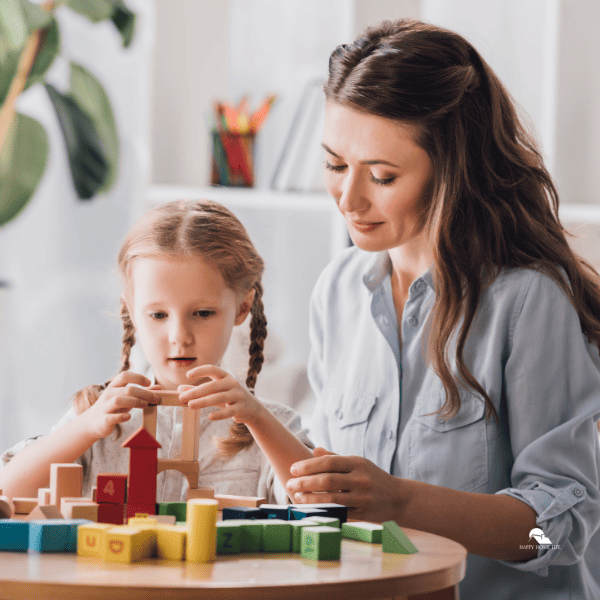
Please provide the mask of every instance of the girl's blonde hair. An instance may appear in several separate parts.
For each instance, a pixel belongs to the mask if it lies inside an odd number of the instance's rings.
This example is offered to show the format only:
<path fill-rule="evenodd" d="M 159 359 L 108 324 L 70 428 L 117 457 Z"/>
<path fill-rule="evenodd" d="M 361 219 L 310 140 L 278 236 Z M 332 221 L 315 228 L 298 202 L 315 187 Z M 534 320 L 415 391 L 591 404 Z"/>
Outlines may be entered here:
<path fill-rule="evenodd" d="M 191 201 L 182 200 L 166 203 L 144 215 L 134 226 L 123 243 L 118 256 L 119 269 L 127 287 L 129 280 L 129 267 L 134 259 L 142 257 L 170 256 L 187 258 L 200 257 L 221 273 L 227 286 L 234 291 L 239 300 L 253 289 L 255 293 L 251 310 L 250 328 L 249 365 L 245 382 L 252 394 L 264 360 L 263 350 L 267 332 L 267 324 L 262 299 L 263 291 L 261 280 L 264 269 L 264 263 L 252 243 L 244 227 L 233 213 L 218 203 L 206 200 Z M 231 426 L 229 438 L 214 438 L 221 455 L 230 456 L 252 443 L 253 437 L 244 423 L 235 423 Z M 120 372 L 129 370 L 131 349 L 135 343 L 135 329 L 124 300 L 121 300 L 121 315 L 123 326 L 122 351 Z M 73 404 L 78 415 L 88 409 L 111 382 L 111 380 L 102 385 L 89 385 L 73 396 Z"/>

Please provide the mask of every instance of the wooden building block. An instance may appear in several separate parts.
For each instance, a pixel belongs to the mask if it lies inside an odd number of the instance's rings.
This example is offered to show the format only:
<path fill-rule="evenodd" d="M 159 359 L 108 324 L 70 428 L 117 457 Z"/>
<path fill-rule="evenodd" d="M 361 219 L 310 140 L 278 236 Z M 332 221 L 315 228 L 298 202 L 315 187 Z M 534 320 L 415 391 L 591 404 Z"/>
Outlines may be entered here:
<path fill-rule="evenodd" d="M 320 517 L 324 517 L 328 516 L 324 509 L 308 508 L 304 508 L 290 507 L 290 520 L 300 520 L 305 518 Z"/>
<path fill-rule="evenodd" d="M 279 519 L 266 519 L 261 522 L 263 529 L 262 544 L 261 548 L 263 552 L 290 552 L 291 548 L 291 528 L 289 522 Z"/>
<path fill-rule="evenodd" d="M 64 518 L 57 506 L 53 505 L 46 505 L 42 506 L 38 506 L 27 516 L 26 521 L 40 520 L 51 519 L 55 520 Z"/>
<path fill-rule="evenodd" d="M 247 520 L 241 520 L 235 521 L 241 525 L 241 552 L 244 553 L 248 552 L 252 553 L 261 551 L 262 543 L 263 527 L 261 521 Z"/>
<path fill-rule="evenodd" d="M 77 554 L 81 556 L 91 556 L 100 557 L 102 552 L 103 544 L 103 536 L 105 532 L 113 527 L 113 525 L 102 523 L 90 523 L 82 525 L 78 528 Z"/>
<path fill-rule="evenodd" d="M 97 502 L 97 486 L 93 486 L 92 489 L 92 500 L 95 502 Z"/>
<path fill-rule="evenodd" d="M 155 515 L 154 517 L 158 522 L 159 524 L 172 525 L 176 525 L 177 520 L 175 516 L 173 515 Z"/>
<path fill-rule="evenodd" d="M 136 513 L 136 515 L 127 519 L 127 525 L 133 526 L 138 524 L 143 525 L 147 525 L 152 524 L 155 526 L 159 523 L 154 516 L 150 517 L 150 515 L 146 513 Z"/>
<path fill-rule="evenodd" d="M 187 478 L 190 491 L 193 489 L 198 489 L 199 465 L 198 461 L 185 461 L 177 459 L 157 459 L 157 473 L 158 473 L 168 470 L 175 470 L 180 472 Z"/>
<path fill-rule="evenodd" d="M 154 515 L 156 511 L 156 503 L 147 504 L 127 502 L 126 507 L 126 519 L 137 516 L 135 514 L 142 513 L 152 515 Z"/>
<path fill-rule="evenodd" d="M 222 510 L 222 519 L 225 520 L 235 519 L 252 520 L 261 520 L 267 518 L 265 513 L 264 513 L 258 508 L 243 506 L 236 507 L 227 507 Z"/>
<path fill-rule="evenodd" d="M 325 510 L 327 513 L 323 516 L 338 518 L 342 524 L 347 521 L 347 507 L 343 505 L 334 503 L 314 503 L 310 504 L 291 504 L 290 509 L 305 509 L 309 508 Z"/>
<path fill-rule="evenodd" d="M 6 496 L 0 496 L 0 518 L 5 519 L 9 519 L 13 517 L 15 513 L 15 508 L 12 499 Z"/>
<path fill-rule="evenodd" d="M 341 525 L 339 519 L 331 517 L 313 516 L 313 517 L 306 518 L 312 521 L 317 525 L 328 526 L 341 529 Z"/>
<path fill-rule="evenodd" d="M 67 504 L 74 503 L 79 503 L 96 504 L 90 498 L 82 497 L 76 498 L 78 497 L 62 497 L 61 500 L 60 506 L 59 508 L 61 513 L 67 518 L 69 518 L 65 516 L 65 512 L 67 509 Z"/>
<path fill-rule="evenodd" d="M 149 405 L 143 409 L 143 427 L 152 437 L 156 438 L 157 424 L 157 405 Z"/>
<path fill-rule="evenodd" d="M 203 498 L 214 499 L 214 489 L 206 487 L 198 487 L 200 488 L 193 489 L 189 488 L 187 492 L 187 499 L 188 501 L 192 499 L 199 498 Z"/>
<path fill-rule="evenodd" d="M 62 496 L 77 497 L 82 497 L 83 469 L 81 465 L 72 463 L 52 463 L 50 469 L 50 504 L 59 507 Z"/>
<path fill-rule="evenodd" d="M 185 556 L 185 552 L 187 535 L 187 529 L 174 525 L 160 525 L 156 530 L 156 554 L 157 558 L 169 560 L 184 560 Z"/>
<path fill-rule="evenodd" d="M 94 522 L 98 522 L 98 504 L 89 502 L 70 502 L 65 504 L 65 509 L 61 511 L 65 519 L 83 519 Z"/>
<path fill-rule="evenodd" d="M 122 447 L 130 449 L 129 474 L 129 489 L 127 502 L 140 505 L 145 504 L 156 504 L 157 476 L 157 452 L 161 445 L 142 426 L 126 440 L 122 443 Z M 137 512 L 147 512 L 141 510 Z"/>
<path fill-rule="evenodd" d="M 104 503 L 123 504 L 127 502 L 127 474 L 117 473 L 103 473 L 97 475 L 96 497 L 95 502 L 100 503 Z"/>
<path fill-rule="evenodd" d="M 173 515 L 176 517 L 176 521 L 181 522 L 187 520 L 187 502 L 163 502 L 158 504 L 158 513 L 161 515 Z"/>
<path fill-rule="evenodd" d="M 14 551 L 27 552 L 29 543 L 29 523 L 20 520 L 10 519 L 0 519 L 0 551 Z"/>
<path fill-rule="evenodd" d="M 418 550 L 399 526 L 393 521 L 387 521 L 382 524 L 382 551 L 385 553 L 410 554 L 418 552 Z"/>
<path fill-rule="evenodd" d="M 373 543 L 382 543 L 382 525 L 368 522 L 347 522 L 342 524 L 342 535 L 344 538 Z"/>
<path fill-rule="evenodd" d="M 217 544 L 216 551 L 218 555 L 239 554 L 241 551 L 241 542 L 242 526 L 239 521 L 220 521 L 216 523 L 217 531 Z"/>
<path fill-rule="evenodd" d="M 11 500 L 13 501 L 15 514 L 29 514 L 33 509 L 37 507 L 39 502 L 37 498 L 23 498 L 15 497 Z"/>
<path fill-rule="evenodd" d="M 341 529 L 324 526 L 318 526 L 316 527 L 305 527 L 302 531 L 301 557 L 313 560 L 339 560 L 341 552 Z"/>
<path fill-rule="evenodd" d="M 29 549 L 40 552 L 68 552 L 69 538 L 72 529 L 64 519 L 48 519 L 46 520 L 34 520 L 29 522 Z"/>
<path fill-rule="evenodd" d="M 103 545 L 102 558 L 109 561 L 127 563 L 152 557 L 155 551 L 156 541 L 156 533 L 151 529 L 122 526 L 112 528 L 104 533 L 103 539 L 104 543 Z"/>
<path fill-rule="evenodd" d="M 288 521 L 291 531 L 291 552 L 296 553 L 301 553 L 302 528 L 308 527 L 321 526 L 311 519 L 306 519 L 295 521 Z"/>
<path fill-rule="evenodd" d="M 182 461 L 198 461 L 198 431 L 200 411 L 183 406 L 182 425 L 182 437 L 181 441 L 182 445 L 181 457 Z"/>
<path fill-rule="evenodd" d="M 69 527 L 69 531 L 67 547 L 67 552 L 71 552 L 73 553 L 77 552 L 78 534 L 78 528 L 84 525 L 93 524 L 93 521 L 83 518 L 80 519 L 76 518 L 71 519 L 65 519 L 65 521 Z"/>
<path fill-rule="evenodd" d="M 38 490 L 38 505 L 42 506 L 45 505 L 50 505 L 51 503 L 50 499 L 51 495 L 51 491 L 50 488 L 41 488 L 39 489 Z"/>
<path fill-rule="evenodd" d="M 265 513 L 266 517 L 269 519 L 279 519 L 289 521 L 289 509 L 288 505 L 284 505 L 268 504 L 260 504 L 260 510 Z"/>
<path fill-rule="evenodd" d="M 115 525 L 123 525 L 125 517 L 126 504 L 120 504 L 98 503 L 98 523 L 105 523 Z"/>
<path fill-rule="evenodd" d="M 216 524 L 218 508 L 218 502 L 213 499 L 193 499 L 188 502 L 187 519 L 186 560 L 189 562 L 207 562 L 215 560 L 216 548 Z"/>
<path fill-rule="evenodd" d="M 219 502 L 219 510 L 229 507 L 247 506 L 248 507 L 258 507 L 267 502 L 266 498 L 241 496 L 219 494 L 215 494 L 214 497 Z"/>

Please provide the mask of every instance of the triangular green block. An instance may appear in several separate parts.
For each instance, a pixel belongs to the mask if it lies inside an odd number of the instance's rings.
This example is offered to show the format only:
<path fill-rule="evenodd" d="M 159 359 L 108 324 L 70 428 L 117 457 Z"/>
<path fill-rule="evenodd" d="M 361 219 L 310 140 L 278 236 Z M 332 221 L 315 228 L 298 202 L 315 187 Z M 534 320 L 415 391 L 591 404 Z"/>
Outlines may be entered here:
<path fill-rule="evenodd" d="M 393 521 L 383 522 L 382 541 L 382 551 L 385 553 L 412 554 L 418 552 L 418 550 L 399 526 Z"/>

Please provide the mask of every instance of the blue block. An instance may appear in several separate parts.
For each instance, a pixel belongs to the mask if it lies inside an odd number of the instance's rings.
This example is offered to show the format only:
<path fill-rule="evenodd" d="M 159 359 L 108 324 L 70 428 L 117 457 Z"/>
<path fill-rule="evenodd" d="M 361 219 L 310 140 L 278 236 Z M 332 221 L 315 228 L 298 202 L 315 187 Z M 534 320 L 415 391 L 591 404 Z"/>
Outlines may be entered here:
<path fill-rule="evenodd" d="M 29 549 L 40 552 L 67 552 L 68 550 L 71 527 L 65 519 L 49 519 L 47 520 L 34 520 L 29 523 Z"/>
<path fill-rule="evenodd" d="M 278 519 L 287 521 L 290 520 L 289 515 L 289 505 L 263 504 L 260 506 L 260 510 L 265 514 L 267 519 Z"/>
<path fill-rule="evenodd" d="M 290 520 L 299 520 L 303 519 L 307 517 L 316 516 L 324 517 L 327 516 L 326 511 L 322 509 L 313 508 L 307 507 L 309 508 L 300 507 L 300 505 L 295 506 L 290 506 Z"/>
<path fill-rule="evenodd" d="M 317 503 L 313 504 L 290 504 L 290 510 L 297 509 L 319 509 L 327 511 L 325 515 L 318 515 L 321 516 L 325 516 L 339 519 L 341 524 L 347 521 L 347 507 L 344 505 L 333 503 Z"/>
<path fill-rule="evenodd" d="M 29 536 L 29 523 L 23 521 L 12 519 L 0 519 L 0 551 L 21 551 L 25 552 L 28 550 Z"/>
<path fill-rule="evenodd" d="M 94 522 L 88 519 L 69 519 L 64 521 L 69 525 L 69 535 L 66 552 L 77 552 L 78 528 L 80 525 Z"/>
<path fill-rule="evenodd" d="M 258 508 L 241 506 L 239 507 L 232 507 L 224 508 L 222 514 L 222 520 L 235 519 L 248 519 L 252 520 L 265 519 L 266 517 L 265 513 Z"/>

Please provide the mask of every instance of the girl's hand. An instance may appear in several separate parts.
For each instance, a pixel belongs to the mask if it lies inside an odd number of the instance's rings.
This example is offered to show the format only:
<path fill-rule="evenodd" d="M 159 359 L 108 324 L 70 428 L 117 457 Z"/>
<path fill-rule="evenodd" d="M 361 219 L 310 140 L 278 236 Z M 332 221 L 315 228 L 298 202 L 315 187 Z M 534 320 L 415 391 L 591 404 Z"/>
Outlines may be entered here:
<path fill-rule="evenodd" d="M 180 400 L 190 408 L 197 409 L 213 406 L 217 406 L 222 409 L 209 413 L 208 418 L 212 420 L 220 420 L 230 418 L 237 423 L 253 424 L 260 420 L 267 410 L 258 399 L 245 388 L 228 372 L 216 366 L 210 365 L 205 365 L 190 370 L 187 374 L 188 379 L 210 378 L 210 381 L 200 384 L 191 388 L 186 385 L 180 385 L 177 389 L 181 391 Z"/>
<path fill-rule="evenodd" d="M 150 387 L 151 381 L 144 376 L 130 371 L 126 371 L 118 374 L 90 408 L 82 414 L 87 419 L 92 434 L 100 439 L 110 435 L 118 423 L 122 423 L 129 420 L 131 416 L 129 411 L 133 408 L 144 408 L 151 404 L 157 404 L 160 399 L 148 389 L 143 389 L 129 384 L 136 384 Z M 150 389 L 161 389 L 157 384 Z"/>
<path fill-rule="evenodd" d="M 316 448 L 313 453 L 314 458 L 295 463 L 289 470 L 294 478 L 287 482 L 286 489 L 296 503 L 338 503 L 348 507 L 348 517 L 380 522 L 395 518 L 398 513 L 398 484 L 401 480 L 387 473 L 365 458 L 354 456 L 340 456 L 321 448 Z"/>

